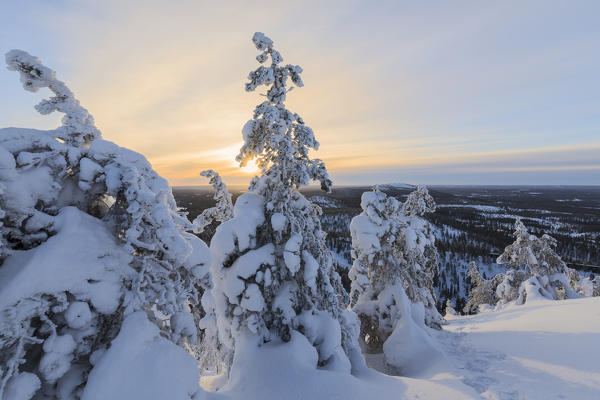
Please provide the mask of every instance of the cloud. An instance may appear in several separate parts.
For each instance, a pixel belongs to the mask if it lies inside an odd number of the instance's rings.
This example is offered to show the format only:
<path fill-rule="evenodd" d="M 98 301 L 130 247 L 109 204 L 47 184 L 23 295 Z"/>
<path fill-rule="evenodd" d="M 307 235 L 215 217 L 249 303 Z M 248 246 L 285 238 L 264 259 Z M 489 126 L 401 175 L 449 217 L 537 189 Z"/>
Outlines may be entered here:
<path fill-rule="evenodd" d="M 379 181 L 398 171 L 411 171 L 417 179 L 474 179 L 474 169 L 510 176 L 511 167 L 540 174 L 561 183 L 580 176 L 577 165 L 597 165 L 587 150 L 596 145 L 600 124 L 597 71 L 600 67 L 600 58 L 595 46 L 600 38 L 600 30 L 593 12 L 597 5 L 550 6 L 545 2 L 504 2 L 491 5 L 477 2 L 431 6 L 413 2 L 308 1 L 297 4 L 274 1 L 257 2 L 159 1 L 62 1 L 54 2 L 3 3 L 0 7 L 0 46 L 21 47 L 41 57 L 72 88 L 84 106 L 90 110 L 106 138 L 145 154 L 158 171 L 174 184 L 204 183 L 198 172 L 210 168 L 219 170 L 229 182 L 247 182 L 250 173 L 237 170 L 233 159 L 239 147 L 242 127 L 262 98 L 258 93 L 244 93 L 243 86 L 247 73 L 257 65 L 250 37 L 255 30 L 262 30 L 273 38 L 286 61 L 303 66 L 305 86 L 289 94 L 288 108 L 300 114 L 314 130 L 322 146 L 314 155 L 325 160 L 333 176 L 345 182 L 369 179 Z M 39 117 L 30 107 L 40 98 L 22 91 L 13 73 L 0 73 L 0 84 L 8 89 L 0 98 L 0 124 L 49 128 L 58 118 Z"/>

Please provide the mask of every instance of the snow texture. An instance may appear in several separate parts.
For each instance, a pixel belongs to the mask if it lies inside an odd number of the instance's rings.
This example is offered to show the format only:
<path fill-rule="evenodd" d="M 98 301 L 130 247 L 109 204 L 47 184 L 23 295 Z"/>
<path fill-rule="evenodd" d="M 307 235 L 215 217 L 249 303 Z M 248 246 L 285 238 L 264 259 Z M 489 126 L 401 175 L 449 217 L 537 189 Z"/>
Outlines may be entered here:
<path fill-rule="evenodd" d="M 216 202 L 216 206 L 206 209 L 194 219 L 193 224 L 195 233 L 202 233 L 206 227 L 214 222 L 221 223 L 230 219 L 233 217 L 233 206 L 231 193 L 230 195 L 225 184 L 218 173 L 212 170 L 206 170 L 200 173 L 201 175 L 209 178 L 209 182 L 215 191 L 213 198 Z"/>
<path fill-rule="evenodd" d="M 22 364 L 40 380 L 39 388 L 47 399 L 78 397 L 92 364 L 92 354 L 96 359 L 116 336 L 125 316 L 141 309 L 153 310 L 154 320 L 164 336 L 177 343 L 188 345 L 199 336 L 191 317 L 202 318 L 201 295 L 211 285 L 207 272 L 210 262 L 207 245 L 188 232 L 193 226 L 178 209 L 167 181 L 160 177 L 142 155 L 103 140 L 90 115 L 79 103 L 63 82 L 57 80 L 54 72 L 41 64 L 40 60 L 22 51 L 14 50 L 5 55 L 10 70 L 18 71 L 25 89 L 34 91 L 47 86 L 56 96 L 38 103 L 37 110 L 43 114 L 58 111 L 65 114 L 60 128 L 48 131 L 14 128 L 0 129 L 0 333 L 0 398 L 10 390 L 22 395 L 36 385 L 17 382 L 33 381 L 21 372 Z"/>
<path fill-rule="evenodd" d="M 100 358 L 92 370 L 82 396 L 82 400 L 139 400 L 190 399 L 199 400 L 204 398 L 198 385 L 199 375 L 195 359 L 184 350 L 159 335 L 159 329 L 151 323 L 143 312 L 135 312 L 126 318 L 118 335 L 112 342 L 110 347 Z"/>

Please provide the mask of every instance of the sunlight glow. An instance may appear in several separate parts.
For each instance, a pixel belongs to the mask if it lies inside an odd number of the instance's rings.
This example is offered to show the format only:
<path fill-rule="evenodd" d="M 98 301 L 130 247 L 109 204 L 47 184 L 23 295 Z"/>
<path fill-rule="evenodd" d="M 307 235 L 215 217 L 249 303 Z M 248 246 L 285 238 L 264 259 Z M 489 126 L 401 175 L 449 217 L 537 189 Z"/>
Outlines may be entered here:
<path fill-rule="evenodd" d="M 251 175 L 253 175 L 257 174 L 260 170 L 257 165 L 256 166 L 255 160 L 251 160 L 247 162 L 246 166 L 240 168 L 240 170 L 244 173 Z M 234 166 L 238 166 L 237 161 L 236 163 L 235 161 Z"/>

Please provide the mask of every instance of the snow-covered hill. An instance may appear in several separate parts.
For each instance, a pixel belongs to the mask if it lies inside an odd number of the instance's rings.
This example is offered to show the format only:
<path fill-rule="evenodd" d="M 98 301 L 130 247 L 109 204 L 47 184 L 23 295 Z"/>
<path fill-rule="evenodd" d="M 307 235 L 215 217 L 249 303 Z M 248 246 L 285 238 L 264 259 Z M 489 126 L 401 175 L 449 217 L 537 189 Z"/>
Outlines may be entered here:
<path fill-rule="evenodd" d="M 530 302 L 522 306 L 511 306 L 501 311 L 484 313 L 472 316 L 454 317 L 437 337 L 445 349 L 448 359 L 463 376 L 463 382 L 472 387 L 485 399 L 575 399 L 580 400 L 600 398 L 600 367 L 598 345 L 600 337 L 600 297 L 571 300 Z"/>
<path fill-rule="evenodd" d="M 540 301 L 521 306 L 511 306 L 499 311 L 493 311 L 471 316 L 448 317 L 449 323 L 442 331 L 427 330 L 443 355 L 434 360 L 426 371 L 409 377 L 389 377 L 370 369 L 355 372 L 351 375 L 315 368 L 315 351 L 301 335 L 294 335 L 290 343 L 269 343 L 259 349 L 252 345 L 244 346 L 234 362 L 234 367 L 228 384 L 218 392 L 197 392 L 195 399 L 312 399 L 490 399 L 506 400 L 565 399 L 590 400 L 600 398 L 600 366 L 598 359 L 597 347 L 600 336 L 600 297 L 560 301 Z M 186 369 L 177 374 L 174 368 L 187 366 L 179 347 L 164 340 L 162 351 L 154 353 L 140 348 L 158 346 L 156 340 L 140 343 L 135 335 L 131 336 L 131 346 L 122 343 L 129 338 L 126 331 L 117 341 L 122 348 L 139 348 L 138 353 L 144 355 L 144 364 L 140 365 L 135 357 L 122 359 L 119 365 L 95 374 L 94 382 L 121 382 L 123 393 L 131 393 L 130 388 L 140 385 L 146 388 L 144 400 L 159 399 L 164 380 L 146 379 L 158 368 L 174 376 L 184 376 Z M 87 398 L 103 398 L 92 390 L 106 393 L 106 385 L 88 385 Z M 134 365 L 139 373 L 124 380 L 117 378 Z M 112 398 L 134 400 L 131 396 L 119 397 L 118 385 L 110 388 Z M 185 382 L 191 394 L 193 374 Z M 142 374 L 138 369 L 144 366 L 149 369 L 149 375 Z M 165 365 L 165 360 L 177 360 L 170 365 Z M 151 388 L 157 384 L 156 392 Z M 188 363 L 194 363 L 190 356 Z"/>

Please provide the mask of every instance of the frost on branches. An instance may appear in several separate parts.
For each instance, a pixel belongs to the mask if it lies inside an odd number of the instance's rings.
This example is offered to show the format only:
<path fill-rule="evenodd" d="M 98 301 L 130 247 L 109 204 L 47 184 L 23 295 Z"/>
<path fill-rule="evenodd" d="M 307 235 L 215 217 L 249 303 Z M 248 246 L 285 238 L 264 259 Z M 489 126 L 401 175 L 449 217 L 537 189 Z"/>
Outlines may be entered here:
<path fill-rule="evenodd" d="M 246 91 L 252 91 L 263 85 L 267 87 L 266 100 L 255 108 L 253 117 L 243 128 L 244 143 L 237 158 L 242 166 L 252 159 L 256 159 L 262 174 L 252 180 L 248 192 L 238 197 L 234 209 L 234 218 L 219 225 L 211 242 L 213 290 L 220 340 L 237 353 L 250 338 L 259 345 L 270 342 L 287 342 L 298 332 L 305 336 L 318 352 L 318 366 L 325 368 L 349 372 L 360 363 L 361 358 L 357 340 L 358 328 L 354 315 L 347 310 L 340 278 L 332 266 L 332 257 L 326 246 L 324 233 L 319 222 L 320 208 L 307 200 L 297 189 L 314 180 L 319 181 L 323 190 L 329 190 L 331 183 L 323 162 L 309 158 L 309 150 L 319 148 L 313 132 L 298 115 L 287 110 L 284 103 L 288 89 L 288 77 L 295 86 L 302 86 L 300 66 L 282 65 L 282 56 L 273 47 L 273 42 L 262 33 L 256 33 L 252 40 L 261 54 L 256 58 L 263 66 L 250 73 Z"/>
<path fill-rule="evenodd" d="M 64 83 L 56 79 L 54 71 L 42 65 L 40 60 L 22 51 L 14 50 L 5 55 L 9 69 L 18 71 L 25 89 L 32 91 L 47 87 L 56 95 L 35 107 L 43 114 L 58 111 L 64 113 L 62 126 L 52 131 L 12 128 L 0 129 L 0 242 L 2 246 L 0 264 L 0 397 L 18 393 L 28 400 L 39 389 L 47 399 L 79 397 L 90 371 L 116 336 L 125 317 L 138 310 L 147 311 L 164 336 L 179 344 L 194 342 L 198 337 L 192 313 L 199 313 L 200 296 L 208 281 L 209 252 L 205 244 L 189 232 L 191 224 L 178 210 L 167 182 L 157 174 L 143 156 L 104 140 L 89 114 L 79 103 Z"/>
<path fill-rule="evenodd" d="M 510 277 L 508 273 L 504 280 L 497 288 L 498 297 L 507 301 L 516 300 L 516 304 L 522 304 L 529 300 L 537 298 L 560 299 L 580 297 L 573 289 L 568 276 L 569 270 L 554 250 L 557 241 L 548 235 L 544 235 L 540 238 L 529 233 L 518 217 L 515 223 L 515 241 L 505 248 L 504 252 L 497 259 L 497 264 L 507 264 L 516 268 L 524 268 L 529 275 L 527 280 L 515 279 L 513 283 L 508 280 Z M 515 271 L 510 275 L 516 275 Z"/>
<path fill-rule="evenodd" d="M 435 205 L 426 188 L 420 187 L 410 195 L 404 204 L 382 192 L 376 185 L 373 191 L 363 193 L 361 200 L 362 213 L 352 219 L 351 226 L 353 264 L 349 275 L 352 282 L 351 307 L 358 315 L 361 322 L 361 336 L 369 353 L 383 353 L 390 368 L 399 370 L 407 366 L 398 364 L 402 358 L 397 356 L 398 352 L 410 352 L 405 348 L 399 349 L 392 346 L 392 342 L 400 345 L 399 336 L 394 333 L 396 329 L 404 330 L 405 334 L 415 339 L 425 332 L 418 327 L 423 324 L 439 329 L 443 321 L 435 306 L 433 290 L 433 279 L 437 266 L 437 253 L 434 243 L 434 237 L 429 223 L 421 217 L 425 212 L 433 211 Z M 396 338 L 386 344 L 392 334 Z M 405 341 L 406 347 L 412 345 Z"/>
<path fill-rule="evenodd" d="M 82 107 L 69 88 L 61 81 L 55 78 L 55 71 L 43 65 L 39 59 L 23 51 L 13 50 L 6 54 L 7 69 L 19 72 L 21 82 L 25 90 L 36 92 L 41 88 L 47 87 L 53 92 L 54 96 L 48 99 L 43 100 L 35 107 L 41 114 L 46 115 L 56 111 L 63 113 L 62 126 L 54 132 L 56 137 L 68 144 L 78 147 L 101 137 L 100 131 L 95 127 L 93 117 Z"/>
<path fill-rule="evenodd" d="M 498 300 L 496 296 L 493 280 L 487 280 L 483 278 L 479 271 L 477 264 L 473 260 L 470 264 L 470 268 L 467 274 L 470 281 L 471 287 L 468 298 L 468 301 L 463 310 L 465 313 L 470 314 L 478 312 L 481 305 L 494 306 Z"/>
<path fill-rule="evenodd" d="M 216 202 L 216 206 L 206 209 L 194 219 L 193 224 L 195 233 L 200 235 L 205 234 L 208 243 L 214 232 L 215 226 L 223 222 L 233 218 L 233 210 L 232 195 L 228 192 L 227 187 L 218 173 L 212 170 L 205 170 L 199 175 L 209 178 L 209 182 L 215 191 L 213 198 Z"/>

